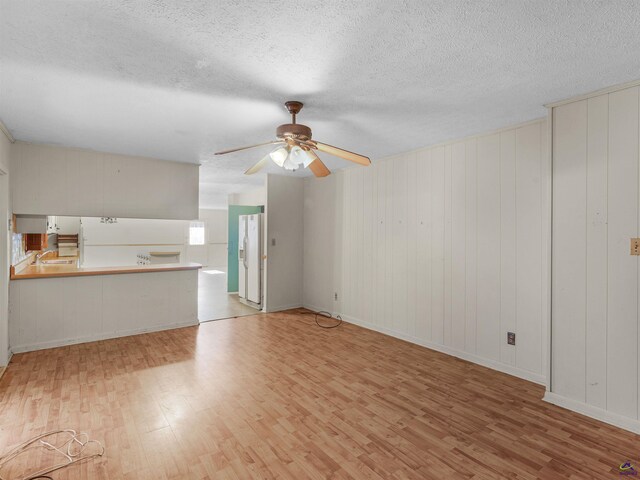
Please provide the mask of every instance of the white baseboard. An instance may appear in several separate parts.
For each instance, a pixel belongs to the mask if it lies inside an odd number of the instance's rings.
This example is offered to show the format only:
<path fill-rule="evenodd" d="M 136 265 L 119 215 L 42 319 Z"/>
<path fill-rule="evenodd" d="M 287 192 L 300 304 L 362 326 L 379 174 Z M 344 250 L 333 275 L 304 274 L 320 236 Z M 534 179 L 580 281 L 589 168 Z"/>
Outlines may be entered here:
<path fill-rule="evenodd" d="M 542 385 L 546 385 L 546 376 L 525 370 L 490 359 L 487 359 L 455 348 L 440 344 L 423 340 L 385 327 L 381 327 L 359 319 L 340 314 L 344 321 L 397 338 L 443 353 L 489 368 Z M 305 304 L 305 308 L 316 311 L 325 310 L 327 309 Z M 334 312 L 334 316 L 339 314 Z"/>
<path fill-rule="evenodd" d="M 195 322 L 187 322 L 164 325 L 156 327 L 132 329 L 128 330 L 104 333 L 70 339 L 57 340 L 37 343 L 20 345 L 11 347 L 12 353 L 21 353 L 78 344 L 116 338 L 140 334 L 167 330 L 192 326 L 197 326 L 199 323 L 197 318 Z"/>
<path fill-rule="evenodd" d="M 571 410 L 594 419 L 598 420 L 635 433 L 640 435 L 640 421 L 627 417 L 578 401 L 567 398 L 552 392 L 547 391 L 544 396 L 543 400 L 554 405 Z"/>
<path fill-rule="evenodd" d="M 300 308 L 303 306 L 300 302 L 295 304 L 285 305 L 275 307 L 265 308 L 265 312 L 268 313 L 272 313 L 291 309 Z"/>

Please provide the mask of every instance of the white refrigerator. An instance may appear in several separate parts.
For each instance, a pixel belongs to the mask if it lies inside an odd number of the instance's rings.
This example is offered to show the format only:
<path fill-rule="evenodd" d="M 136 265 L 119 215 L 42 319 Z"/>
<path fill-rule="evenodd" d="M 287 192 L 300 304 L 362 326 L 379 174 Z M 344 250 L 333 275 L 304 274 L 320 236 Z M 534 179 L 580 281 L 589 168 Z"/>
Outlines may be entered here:
<path fill-rule="evenodd" d="M 262 298 L 262 214 L 239 215 L 239 239 L 238 246 L 239 250 L 238 254 L 239 266 L 239 298 L 249 305 L 261 309 Z"/>

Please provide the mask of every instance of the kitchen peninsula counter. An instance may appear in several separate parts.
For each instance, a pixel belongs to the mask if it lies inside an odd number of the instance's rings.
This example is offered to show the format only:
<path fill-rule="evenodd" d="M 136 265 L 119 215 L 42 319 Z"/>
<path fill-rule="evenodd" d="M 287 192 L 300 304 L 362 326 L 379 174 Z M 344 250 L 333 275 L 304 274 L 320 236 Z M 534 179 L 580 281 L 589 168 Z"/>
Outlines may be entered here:
<path fill-rule="evenodd" d="M 81 267 L 74 261 L 68 264 L 55 263 L 19 266 L 11 277 L 9 292 L 9 333 L 11 350 L 15 353 L 106 339 L 147 332 L 198 325 L 198 270 L 202 267 L 197 263 L 136 265 L 113 267 Z M 66 257 L 48 259 L 56 262 Z"/>
<path fill-rule="evenodd" d="M 126 266 L 88 267 L 80 267 L 75 260 L 72 264 L 35 264 L 29 265 L 23 268 L 18 272 L 11 274 L 11 280 L 34 279 L 58 277 L 69 277 L 88 276 L 141 273 L 166 272 L 192 270 L 202 269 L 202 265 L 195 263 L 173 264 L 134 265 Z"/>

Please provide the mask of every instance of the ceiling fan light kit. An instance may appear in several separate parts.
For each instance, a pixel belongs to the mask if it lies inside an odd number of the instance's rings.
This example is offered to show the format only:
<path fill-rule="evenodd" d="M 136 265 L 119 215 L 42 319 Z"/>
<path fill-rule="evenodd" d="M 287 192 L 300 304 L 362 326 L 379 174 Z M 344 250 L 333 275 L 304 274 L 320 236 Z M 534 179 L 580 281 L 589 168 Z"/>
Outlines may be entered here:
<path fill-rule="evenodd" d="M 273 150 L 269 155 L 276 165 L 280 167 L 284 167 L 284 163 L 289 155 L 288 146 L 281 146 Z"/>
<path fill-rule="evenodd" d="M 281 125 L 276 128 L 276 140 L 254 145 L 216 152 L 215 155 L 222 155 L 267 145 L 279 145 L 244 173 L 253 174 L 260 170 L 271 160 L 280 167 L 289 171 L 294 171 L 301 167 L 310 169 L 316 177 L 325 177 L 331 173 L 318 156 L 316 150 L 365 166 L 371 163 L 368 157 L 333 146 L 312 140 L 312 131 L 308 126 L 296 123 L 296 118 L 303 106 L 302 102 L 294 101 L 289 101 L 284 103 L 292 118 L 291 123 Z"/>

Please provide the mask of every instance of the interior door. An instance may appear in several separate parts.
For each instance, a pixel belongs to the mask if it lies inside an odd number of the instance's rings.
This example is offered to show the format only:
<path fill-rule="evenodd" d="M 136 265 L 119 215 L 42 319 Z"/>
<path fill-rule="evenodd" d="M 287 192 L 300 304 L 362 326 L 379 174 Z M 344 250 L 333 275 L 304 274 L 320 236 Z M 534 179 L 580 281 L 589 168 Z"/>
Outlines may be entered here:
<path fill-rule="evenodd" d="M 242 298 L 247 298 L 247 293 L 246 288 L 247 282 L 246 278 L 247 272 L 247 265 L 246 261 L 247 249 L 247 215 L 240 215 L 238 221 L 238 295 Z"/>
<path fill-rule="evenodd" d="M 262 214 L 247 215 L 247 249 L 245 253 L 247 269 L 247 300 L 259 304 L 261 303 L 261 218 Z"/>

